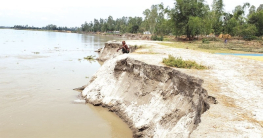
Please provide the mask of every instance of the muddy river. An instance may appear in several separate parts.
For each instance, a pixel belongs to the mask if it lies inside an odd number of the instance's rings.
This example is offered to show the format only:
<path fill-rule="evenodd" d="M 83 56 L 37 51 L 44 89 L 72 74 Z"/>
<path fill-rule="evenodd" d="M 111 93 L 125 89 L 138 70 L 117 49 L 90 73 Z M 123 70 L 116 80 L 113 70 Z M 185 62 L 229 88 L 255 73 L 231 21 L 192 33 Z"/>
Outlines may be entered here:
<path fill-rule="evenodd" d="M 97 61 L 88 61 L 83 58 L 91 55 L 97 56 L 94 50 L 103 47 L 105 42 L 109 40 L 118 39 L 112 37 L 87 35 L 68 33 L 37 31 L 14 30 L 8 29 L 0 29 L 0 138 L 70 138 L 74 137 L 79 138 L 127 138 L 132 137 L 132 133 L 126 124 L 114 114 L 101 107 L 95 107 L 88 104 L 78 103 L 72 102 L 80 98 L 80 93 L 73 90 L 72 89 L 86 84 L 94 73 L 99 69 L 100 65 Z"/>

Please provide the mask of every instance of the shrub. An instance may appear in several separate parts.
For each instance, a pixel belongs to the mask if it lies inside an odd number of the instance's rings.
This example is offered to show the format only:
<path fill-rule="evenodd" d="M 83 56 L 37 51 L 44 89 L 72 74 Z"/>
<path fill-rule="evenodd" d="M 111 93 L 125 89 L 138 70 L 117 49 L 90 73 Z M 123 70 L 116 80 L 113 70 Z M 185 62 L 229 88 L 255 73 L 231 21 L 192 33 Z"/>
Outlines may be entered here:
<path fill-rule="evenodd" d="M 202 43 L 209 43 L 209 41 L 207 39 L 203 38 L 202 41 Z"/>
<path fill-rule="evenodd" d="M 158 41 L 163 41 L 163 36 L 158 37 L 157 35 L 152 35 L 151 38 L 151 40 Z"/>
<path fill-rule="evenodd" d="M 246 40 L 249 41 L 258 39 L 256 36 L 248 35 L 243 37 L 245 41 Z"/>
<path fill-rule="evenodd" d="M 182 58 L 181 57 L 177 58 L 179 57 L 176 58 L 171 55 L 170 54 L 168 58 L 164 58 L 162 62 L 166 65 L 172 67 L 182 68 L 193 69 L 207 69 L 207 67 L 202 65 L 197 64 L 195 61 L 185 60 L 187 61 L 182 60 Z"/>

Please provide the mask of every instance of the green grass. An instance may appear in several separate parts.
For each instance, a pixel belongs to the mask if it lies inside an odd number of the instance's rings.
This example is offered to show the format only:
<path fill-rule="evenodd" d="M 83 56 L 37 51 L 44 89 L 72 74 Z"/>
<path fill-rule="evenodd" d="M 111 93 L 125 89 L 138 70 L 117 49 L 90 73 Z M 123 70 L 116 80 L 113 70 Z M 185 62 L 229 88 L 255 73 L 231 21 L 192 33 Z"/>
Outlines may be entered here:
<path fill-rule="evenodd" d="M 96 57 L 91 55 L 90 56 L 84 57 L 84 59 L 89 60 L 96 60 L 94 58 Z"/>
<path fill-rule="evenodd" d="M 261 47 L 253 46 L 249 46 L 243 43 L 237 42 L 229 42 L 226 44 L 222 43 L 224 42 L 216 41 L 210 41 L 210 43 L 202 43 L 202 41 L 189 41 L 185 42 L 175 42 L 167 43 L 163 42 L 161 43 L 157 43 L 166 46 L 175 48 L 179 48 L 190 49 L 204 52 L 213 53 L 261 53 L 263 50 L 263 48 Z"/>
<path fill-rule="evenodd" d="M 197 69 L 201 70 L 204 69 L 208 69 L 208 67 L 198 64 L 194 61 L 186 60 L 182 60 L 182 58 L 174 57 L 171 55 L 170 54 L 168 58 L 164 58 L 162 62 L 166 65 L 172 67 L 182 68 L 193 69 Z"/>

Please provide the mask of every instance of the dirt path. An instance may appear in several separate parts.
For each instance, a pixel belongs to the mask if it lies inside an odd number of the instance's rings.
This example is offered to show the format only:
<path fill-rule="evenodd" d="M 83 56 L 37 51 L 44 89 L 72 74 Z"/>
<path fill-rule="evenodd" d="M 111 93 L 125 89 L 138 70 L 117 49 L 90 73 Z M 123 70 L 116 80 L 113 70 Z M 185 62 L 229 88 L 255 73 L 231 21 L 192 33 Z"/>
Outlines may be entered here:
<path fill-rule="evenodd" d="M 263 62 L 234 56 L 226 56 L 207 53 L 192 50 L 172 48 L 156 44 L 156 42 L 146 41 L 127 41 L 128 44 L 135 45 L 144 45 L 144 48 L 136 50 L 136 52 L 129 55 L 134 58 L 150 64 L 159 65 L 163 66 L 161 58 L 168 57 L 169 54 L 177 57 L 181 57 L 186 60 L 193 60 L 203 65 L 210 67 L 212 69 L 206 70 L 200 70 L 178 69 L 179 70 L 190 75 L 203 79 L 204 81 L 203 87 L 208 90 L 208 94 L 217 98 L 219 104 L 212 105 L 210 109 L 202 115 L 200 126 L 190 135 L 194 138 L 199 137 L 244 137 L 263 138 L 263 66 Z"/>

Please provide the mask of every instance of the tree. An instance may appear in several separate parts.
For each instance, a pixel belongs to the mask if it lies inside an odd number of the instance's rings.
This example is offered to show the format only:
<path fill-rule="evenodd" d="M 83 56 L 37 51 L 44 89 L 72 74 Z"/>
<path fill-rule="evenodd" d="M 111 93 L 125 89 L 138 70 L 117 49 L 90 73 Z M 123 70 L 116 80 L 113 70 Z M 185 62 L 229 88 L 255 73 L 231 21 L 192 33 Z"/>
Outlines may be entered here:
<path fill-rule="evenodd" d="M 235 35 L 238 35 L 243 37 L 254 36 L 256 35 L 257 31 L 257 29 L 255 25 L 251 24 L 246 24 L 242 25 L 239 25 L 234 28 Z"/>
<path fill-rule="evenodd" d="M 249 10 L 249 12 L 248 16 L 249 16 L 255 13 L 256 11 L 256 7 L 253 5 L 252 5 Z"/>
<path fill-rule="evenodd" d="M 224 7 L 223 0 L 213 0 L 212 9 L 212 10 L 209 16 L 210 16 L 213 32 L 216 34 L 220 34 L 221 33 L 223 29 L 222 27 L 223 23 L 223 19 L 222 17 L 224 13 Z"/>
<path fill-rule="evenodd" d="M 261 12 L 259 11 L 263 10 L 263 4 L 260 4 L 258 8 L 257 7 L 257 12 Z"/>
<path fill-rule="evenodd" d="M 263 35 L 263 10 L 260 10 L 254 13 L 249 16 L 248 23 L 253 24 L 256 26 L 257 30 L 257 31 L 256 35 L 259 36 Z"/>
<path fill-rule="evenodd" d="M 144 31 L 150 31 L 152 35 L 153 34 L 158 35 L 163 35 L 168 34 L 170 33 L 172 28 L 171 28 L 169 20 L 171 19 L 168 19 L 164 18 L 169 16 L 167 15 L 171 12 L 170 11 L 168 8 L 164 8 L 163 2 L 162 4 L 152 5 L 150 9 L 146 9 L 143 13 L 145 17 L 143 22 L 141 25 L 141 30 Z"/>
<path fill-rule="evenodd" d="M 206 5 L 204 4 L 204 0 L 176 0 L 175 5 L 175 6 L 171 11 L 170 15 L 172 20 L 174 24 L 175 32 L 176 35 L 181 35 L 186 34 L 188 38 L 190 38 L 192 33 L 191 26 L 191 22 L 194 21 L 201 21 L 198 19 L 203 19 L 204 17 L 208 15 L 208 9 L 209 11 L 208 5 Z M 197 30 L 200 30 L 203 28 L 199 28 L 197 29 L 198 26 L 193 27 Z M 189 22 L 190 20 L 190 24 Z M 200 32 L 202 31 L 198 31 Z M 196 18 L 197 17 L 199 18 Z"/>
<path fill-rule="evenodd" d="M 114 31 L 115 29 L 115 22 L 112 16 L 109 16 L 107 20 L 107 32 L 109 30 L 110 31 Z"/>
<path fill-rule="evenodd" d="M 139 31 L 139 27 L 140 27 L 142 22 L 142 18 L 140 17 L 136 17 L 132 18 L 134 17 L 129 17 L 128 30 L 130 33 L 137 33 Z"/>
<path fill-rule="evenodd" d="M 93 31 L 96 32 L 100 31 L 100 24 L 98 20 L 96 19 L 94 19 L 94 22 Z"/>
<path fill-rule="evenodd" d="M 234 13 L 232 14 L 227 13 L 225 14 L 224 23 L 224 31 L 223 29 L 224 33 L 226 33 L 232 35 L 241 35 L 243 34 L 239 34 L 243 31 L 239 30 L 244 28 L 243 24 L 244 25 L 247 25 L 246 19 L 244 15 L 245 15 L 245 11 L 246 7 L 250 8 L 250 4 L 248 3 L 244 3 L 243 6 L 239 5 L 235 7 L 235 8 L 232 12 Z"/>
<path fill-rule="evenodd" d="M 155 34 L 156 29 L 155 31 L 155 29 L 157 21 L 156 18 L 157 20 L 158 14 L 158 7 L 157 5 L 153 5 L 152 4 L 151 9 L 146 9 L 143 13 L 145 17 L 145 25 L 148 27 L 149 31 L 153 34 Z"/>

